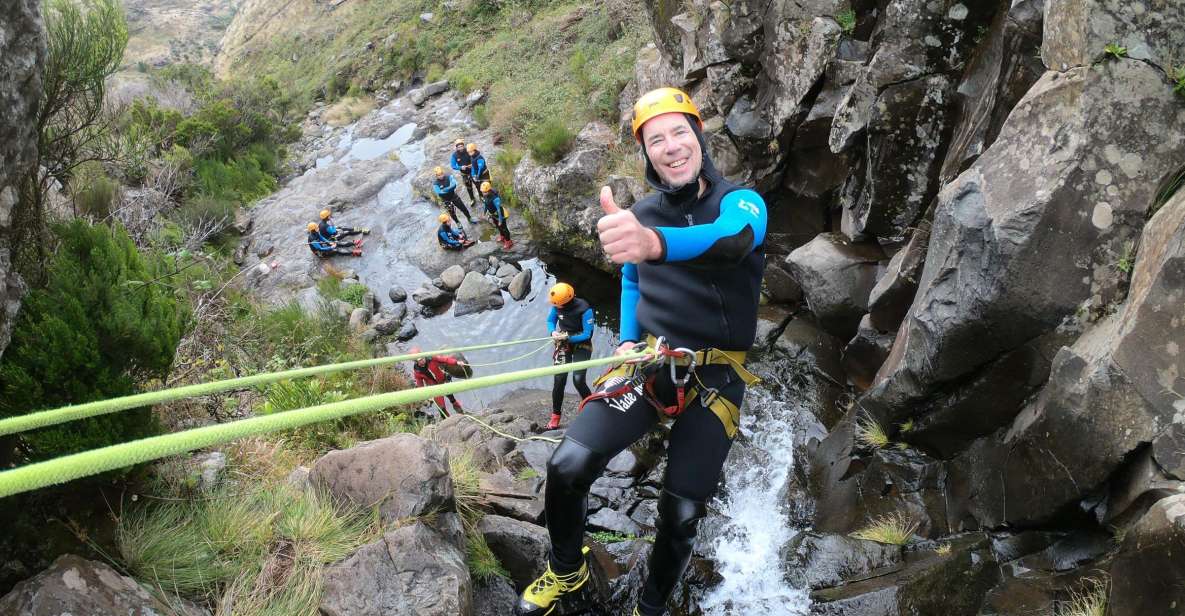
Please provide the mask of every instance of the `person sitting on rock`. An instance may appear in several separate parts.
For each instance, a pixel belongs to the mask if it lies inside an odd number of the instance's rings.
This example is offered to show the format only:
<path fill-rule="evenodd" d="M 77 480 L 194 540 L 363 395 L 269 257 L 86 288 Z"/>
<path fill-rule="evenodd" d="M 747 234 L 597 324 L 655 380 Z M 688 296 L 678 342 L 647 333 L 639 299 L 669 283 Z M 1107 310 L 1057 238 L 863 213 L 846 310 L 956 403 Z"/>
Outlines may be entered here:
<path fill-rule="evenodd" d="M 450 224 L 450 219 L 448 214 L 441 213 L 438 217 L 439 225 L 437 232 L 437 239 L 442 248 L 449 250 L 462 250 L 475 243 L 466 236 L 463 230 L 453 228 Z"/>
<path fill-rule="evenodd" d="M 459 225 L 461 221 L 457 218 L 455 209 L 460 209 L 466 217 L 467 221 L 471 224 L 475 223 L 470 213 L 456 192 L 457 183 L 451 174 L 447 174 L 440 165 L 434 168 L 435 179 L 433 183 L 433 190 L 444 206 L 449 216 Z"/>
<path fill-rule="evenodd" d="M 464 362 L 445 355 L 437 355 L 429 357 L 422 357 L 413 361 L 413 373 L 416 387 L 420 387 L 441 384 L 451 381 L 453 377 L 443 370 L 442 365 L 450 365 L 465 366 Z M 433 399 L 440 410 L 443 417 L 450 417 L 444 401 L 444 396 L 438 396 Z M 447 397 L 455 413 L 464 413 L 462 406 L 450 393 Z M 422 349 L 413 346 L 409 351 L 410 354 L 420 353 Z"/>
<path fill-rule="evenodd" d="M 486 218 L 493 224 L 500 234 L 500 240 L 504 249 L 509 250 L 513 247 L 514 243 L 511 239 L 507 224 L 507 212 L 501 202 L 500 196 L 488 180 L 479 185 L 483 200 Z"/>
<path fill-rule="evenodd" d="M 320 211 L 320 218 L 319 231 L 323 237 L 327 238 L 334 241 L 340 241 L 344 238 L 354 235 L 365 234 L 369 234 L 370 230 L 366 228 L 336 227 L 331 221 L 331 211 L 327 208 Z"/>
<path fill-rule="evenodd" d="M 623 264 L 620 305 L 620 345 L 614 355 L 627 354 L 643 344 L 653 360 L 621 364 L 601 376 L 546 465 L 545 512 L 551 545 L 545 572 L 525 589 L 515 610 L 519 616 L 553 614 L 560 599 L 578 592 L 590 579 L 583 545 L 589 490 L 614 456 L 653 430 L 659 421 L 670 421 L 665 474 L 657 503 L 656 532 L 634 616 L 660 616 L 690 561 L 699 524 L 718 485 L 727 455 L 738 431 L 745 388 L 758 380 L 743 365 L 756 336 L 758 306 L 765 260 L 766 206 L 759 193 L 728 182 L 714 166 L 704 140 L 701 113 L 686 93 L 674 88 L 661 88 L 642 95 L 633 107 L 632 131 L 645 159 L 647 181 L 653 192 L 626 211 L 616 205 L 610 187 L 601 187 L 600 203 L 604 214 L 597 222 L 598 238 L 608 259 Z"/>
<path fill-rule="evenodd" d="M 361 248 L 354 246 L 339 246 L 337 242 L 326 238 L 320 233 L 317 223 L 310 222 L 307 226 L 308 235 L 307 240 L 309 246 L 312 252 L 319 257 L 329 257 L 335 255 L 344 255 L 361 256 L 362 253 Z"/>
<path fill-rule="evenodd" d="M 479 151 L 475 143 L 469 143 L 467 146 L 467 151 L 471 161 L 470 176 L 473 185 L 480 186 L 481 183 L 491 181 L 490 172 L 484 157 Z"/>
<path fill-rule="evenodd" d="M 560 282 L 549 289 L 549 301 L 553 305 L 548 315 L 548 329 L 554 341 L 553 364 L 558 365 L 589 360 L 593 351 L 591 339 L 594 329 L 594 310 L 585 300 L 575 297 L 574 288 L 569 284 Z M 554 374 L 552 394 L 552 410 L 547 429 L 551 430 L 559 428 L 563 401 L 568 373 Z M 587 369 L 572 372 L 573 385 L 583 400 L 592 394 L 585 380 Z"/>
<path fill-rule="evenodd" d="M 458 138 L 454 143 L 454 151 L 451 155 L 450 160 L 451 167 L 460 173 L 460 174 L 471 204 L 477 204 L 477 199 L 474 194 L 480 195 L 477 189 L 478 184 L 475 183 L 470 173 L 472 163 L 466 147 L 464 139 Z"/>

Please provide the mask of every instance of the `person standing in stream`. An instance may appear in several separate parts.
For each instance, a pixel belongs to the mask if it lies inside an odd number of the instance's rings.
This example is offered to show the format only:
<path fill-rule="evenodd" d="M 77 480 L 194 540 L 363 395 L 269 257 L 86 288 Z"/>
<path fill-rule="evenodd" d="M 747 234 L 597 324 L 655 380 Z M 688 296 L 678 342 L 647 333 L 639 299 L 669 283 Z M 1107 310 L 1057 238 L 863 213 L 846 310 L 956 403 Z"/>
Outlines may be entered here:
<path fill-rule="evenodd" d="M 676 88 L 661 88 L 645 94 L 634 104 L 632 130 L 646 160 L 646 180 L 654 191 L 627 211 L 616 206 L 610 187 L 602 187 L 600 201 L 604 214 L 597 226 L 602 249 L 613 262 L 622 264 L 620 345 L 615 354 L 624 354 L 644 343 L 653 359 L 623 364 L 603 375 L 547 464 L 545 511 L 551 546 L 544 573 L 524 590 L 515 609 L 520 616 L 552 614 L 561 599 L 579 592 L 590 577 L 583 544 L 589 489 L 615 455 L 652 430 L 659 421 L 671 421 L 665 476 L 657 507 L 656 534 L 634 616 L 659 616 L 690 561 L 699 522 L 707 513 L 707 502 L 716 491 L 726 457 L 737 432 L 745 388 L 758 380 L 742 365 L 756 334 L 758 300 L 765 261 L 766 206 L 758 193 L 727 182 L 715 168 L 705 145 L 701 115 L 689 96 Z"/>

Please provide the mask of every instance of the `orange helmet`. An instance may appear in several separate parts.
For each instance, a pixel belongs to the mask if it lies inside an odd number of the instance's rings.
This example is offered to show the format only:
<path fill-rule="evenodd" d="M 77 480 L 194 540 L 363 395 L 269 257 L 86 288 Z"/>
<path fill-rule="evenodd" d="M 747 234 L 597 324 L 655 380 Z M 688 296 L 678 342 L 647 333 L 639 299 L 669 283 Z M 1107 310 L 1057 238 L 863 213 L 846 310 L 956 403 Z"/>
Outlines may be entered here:
<path fill-rule="evenodd" d="M 480 186 L 480 192 L 485 193 L 490 192 L 492 188 L 492 184 L 488 181 L 483 181 Z"/>
<path fill-rule="evenodd" d="M 472 155 L 478 151 L 477 145 L 474 143 L 469 143 L 467 146 L 467 152 Z"/>
<path fill-rule="evenodd" d="M 322 220 L 327 220 L 331 215 L 331 213 L 329 209 L 325 209 L 321 210 L 319 215 Z"/>
<path fill-rule="evenodd" d="M 632 131 L 638 143 L 642 142 L 640 131 L 644 123 L 659 115 L 674 112 L 689 114 L 695 117 L 701 131 L 703 127 L 702 118 L 698 109 L 687 94 L 679 89 L 668 87 L 663 87 L 651 91 L 641 96 L 635 104 L 633 112 Z"/>
<path fill-rule="evenodd" d="M 556 284 L 549 289 L 549 302 L 556 306 L 562 306 L 571 301 L 574 297 L 574 289 L 570 284 L 561 282 Z"/>
<path fill-rule="evenodd" d="M 447 223 L 450 219 L 449 215 L 445 213 L 441 213 L 438 217 L 438 221 L 441 223 Z"/>
<path fill-rule="evenodd" d="M 310 232 L 317 231 L 318 227 L 317 223 L 311 222 L 307 225 L 307 230 Z"/>
<path fill-rule="evenodd" d="M 444 173 L 444 169 L 440 166 L 436 166 L 434 169 L 434 173 L 436 177 L 443 177 Z"/>

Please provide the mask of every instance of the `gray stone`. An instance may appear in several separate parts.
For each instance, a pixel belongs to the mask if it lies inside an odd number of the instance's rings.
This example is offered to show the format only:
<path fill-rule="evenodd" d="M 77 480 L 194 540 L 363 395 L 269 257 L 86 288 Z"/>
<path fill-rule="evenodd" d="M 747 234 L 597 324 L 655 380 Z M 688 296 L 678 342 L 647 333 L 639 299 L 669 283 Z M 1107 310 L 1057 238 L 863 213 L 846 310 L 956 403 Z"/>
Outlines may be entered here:
<path fill-rule="evenodd" d="M 1103 56 L 1104 46 L 1114 43 L 1127 48 L 1127 57 L 1150 61 L 1165 72 L 1185 57 L 1185 34 L 1179 26 L 1185 22 L 1185 5 L 1179 2 L 1142 2 L 1135 4 L 1118 0 L 1045 0 L 1045 24 L 1041 55 L 1047 67 L 1053 71 L 1090 64 Z"/>
<path fill-rule="evenodd" d="M 1160 183 L 1185 165 L 1185 115 L 1179 113 L 1180 100 L 1165 88 L 1160 73 L 1141 61 L 1124 60 L 1044 75 L 1010 116 L 995 144 L 940 194 L 919 289 L 882 373 L 886 376 L 861 403 L 895 422 L 944 385 L 961 380 L 998 357 L 1058 328 L 1074 327 L 1076 315 L 1102 309 L 1121 298 L 1124 277 L 1115 263 L 1142 228 Z M 1065 135 L 1066 142 L 1051 154 L 1033 135 Z M 1115 108 L 1140 108 L 1141 114 L 1114 114 Z"/>
<path fill-rule="evenodd" d="M 518 595 L 508 581 L 498 575 L 488 578 L 476 580 L 474 584 L 473 597 L 473 616 L 503 616 L 513 613 L 518 600 Z"/>
<path fill-rule="evenodd" d="M 455 315 L 460 316 L 490 308 L 490 296 L 498 291 L 497 286 L 486 276 L 477 272 L 468 272 L 457 291 L 457 304 Z"/>
<path fill-rule="evenodd" d="M 354 309 L 353 305 L 343 300 L 332 300 L 331 305 L 338 316 L 347 320 L 352 316 Z"/>
<path fill-rule="evenodd" d="M 401 341 L 406 341 L 415 337 L 419 333 L 414 323 L 410 320 L 405 320 L 396 335 L 396 338 Z"/>
<path fill-rule="evenodd" d="M 389 299 L 395 304 L 399 304 L 405 301 L 408 295 L 404 289 L 398 286 L 394 286 L 389 289 L 388 294 Z"/>
<path fill-rule="evenodd" d="M 430 97 L 437 95 L 449 89 L 448 82 L 445 80 L 430 83 L 420 88 L 412 90 L 407 93 L 407 98 L 417 107 L 423 106 Z"/>
<path fill-rule="evenodd" d="M 864 390 L 871 386 L 880 367 L 888 356 L 894 340 L 894 331 L 885 332 L 872 327 L 869 315 L 865 315 L 860 322 L 855 335 L 845 347 L 842 358 L 844 369 L 850 380 L 857 388 Z"/>
<path fill-rule="evenodd" d="M 12 266 L 8 233 L 13 209 L 17 202 L 17 186 L 22 176 L 33 162 L 36 154 L 37 138 L 35 117 L 42 89 L 42 75 L 47 53 L 46 41 L 40 10 L 40 3 L 33 0 L 18 0 L 5 4 L 4 19 L 0 22 L 0 109 L 4 109 L 0 117 L 0 238 L 0 286 L 0 357 L 10 339 L 11 332 L 26 286 Z"/>
<path fill-rule="evenodd" d="M 486 91 L 478 89 L 469 93 L 464 100 L 464 105 L 471 108 L 483 102 L 486 97 Z"/>
<path fill-rule="evenodd" d="M 587 523 L 589 527 L 626 535 L 637 536 L 642 535 L 642 529 L 639 524 L 623 513 L 611 508 L 605 507 L 588 516 Z"/>
<path fill-rule="evenodd" d="M 878 245 L 870 243 L 854 243 L 837 233 L 825 233 L 792 252 L 786 260 L 791 274 L 802 288 L 808 305 L 822 327 L 832 334 L 847 340 L 854 335 L 860 320 L 867 311 L 869 294 L 875 283 L 878 263 L 885 256 Z"/>
<path fill-rule="evenodd" d="M 511 281 L 518 274 L 520 270 L 512 264 L 506 263 L 502 263 L 497 269 L 494 275 L 499 281 L 499 286 L 504 290 L 508 288 Z"/>
<path fill-rule="evenodd" d="M 761 63 L 763 77 L 758 88 L 758 100 L 768 101 L 763 109 L 765 119 L 779 133 L 782 126 L 797 112 L 835 54 L 842 32 L 835 20 L 828 16 L 803 16 L 796 20 L 768 20 L 765 25 L 766 31 L 765 47 L 767 60 Z M 774 3 L 772 7 L 786 7 L 787 11 L 796 12 L 799 8 L 789 3 Z"/>
<path fill-rule="evenodd" d="M 371 312 L 365 308 L 355 308 L 351 313 L 349 317 L 349 325 L 350 329 L 355 331 L 363 329 L 370 322 Z"/>
<path fill-rule="evenodd" d="M 550 547 L 550 539 L 547 531 L 544 527 L 534 524 L 496 515 L 485 515 L 480 521 L 477 528 L 501 564 L 507 569 L 516 587 L 524 587 L 544 572 Z"/>
<path fill-rule="evenodd" d="M 325 488 L 338 499 L 366 508 L 377 506 L 383 520 L 393 522 L 433 512 L 448 512 L 454 509 L 453 491 L 446 450 L 441 446 L 411 434 L 402 433 L 383 439 L 362 443 L 349 449 L 330 452 L 317 460 L 312 467 L 311 482 Z"/>
<path fill-rule="evenodd" d="M 489 432 L 487 428 L 476 422 L 459 415 L 452 416 L 427 426 L 421 432 L 421 436 L 446 447 L 451 457 L 466 455 L 478 470 L 493 472 L 501 466 L 500 461 L 515 447 L 515 441 Z M 500 411 L 496 411 L 481 418 L 484 423 L 505 434 L 518 438 L 522 438 L 530 435 L 531 425 L 529 421 L 512 413 Z"/>
<path fill-rule="evenodd" d="M 220 472 L 224 470 L 227 464 L 227 458 L 225 454 L 219 451 L 215 451 L 195 458 L 201 471 L 201 488 L 207 490 L 212 488 L 217 485 Z"/>
<path fill-rule="evenodd" d="M 353 134 L 355 138 L 360 139 L 365 138 L 381 140 L 387 138 L 399 128 L 409 122 L 409 118 L 404 115 L 394 114 L 380 111 L 368 114 L 358 121 Z"/>
<path fill-rule="evenodd" d="M 797 588 L 817 589 L 839 585 L 850 579 L 861 577 L 873 571 L 899 564 L 903 559 L 902 546 L 884 544 L 856 539 L 843 535 L 802 532 L 797 535 L 781 549 L 782 569 L 787 572 L 787 582 Z"/>
<path fill-rule="evenodd" d="M 430 308 L 438 308 L 442 307 L 453 300 L 453 294 L 441 289 L 427 286 L 423 286 L 412 293 L 412 300 L 421 305 Z"/>
<path fill-rule="evenodd" d="M 513 300 L 519 301 L 523 300 L 531 290 L 532 275 L 532 271 L 528 269 L 524 269 L 515 275 L 508 286 L 508 291 Z"/>
<path fill-rule="evenodd" d="M 319 612 L 327 616 L 452 616 L 469 613 L 472 608 L 472 585 L 464 553 L 437 531 L 418 521 L 385 533 L 382 538 L 361 548 L 351 557 L 325 570 L 325 588 Z"/>
<path fill-rule="evenodd" d="M 1185 567 L 1180 556 L 1180 546 L 1185 544 L 1185 494 L 1176 494 L 1157 501 L 1125 535 L 1119 552 L 1110 566 L 1111 589 L 1107 605 L 1107 614 L 1115 616 L 1134 616 L 1148 614 L 1169 614 L 1185 604 L 1185 593 L 1178 582 L 1185 576 Z"/>
<path fill-rule="evenodd" d="M 162 614 L 176 614 L 180 616 L 208 616 L 208 612 L 171 596 L 169 605 L 162 603 L 134 580 L 120 574 L 106 564 L 68 554 L 58 557 L 49 568 L 34 577 L 19 583 L 0 600 L 0 613 L 13 616 L 63 616 L 67 614 L 94 616 L 158 616 Z"/>
<path fill-rule="evenodd" d="M 465 278 L 466 273 L 464 268 L 459 265 L 452 265 L 441 273 L 440 277 L 444 290 L 453 291 L 460 287 Z"/>
<path fill-rule="evenodd" d="M 913 300 L 925 261 L 926 247 L 929 237 L 928 228 L 915 231 L 908 243 L 891 258 L 883 274 L 873 287 L 869 295 L 870 325 L 878 330 L 895 332 L 905 317 Z"/>

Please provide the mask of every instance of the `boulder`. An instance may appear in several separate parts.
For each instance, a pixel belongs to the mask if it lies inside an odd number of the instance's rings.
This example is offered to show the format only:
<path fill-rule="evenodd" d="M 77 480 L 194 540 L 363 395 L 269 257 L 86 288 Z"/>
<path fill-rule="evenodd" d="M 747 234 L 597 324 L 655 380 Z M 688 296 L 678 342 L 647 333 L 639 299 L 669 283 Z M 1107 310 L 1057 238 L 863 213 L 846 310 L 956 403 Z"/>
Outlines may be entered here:
<path fill-rule="evenodd" d="M 452 265 L 443 271 L 440 275 L 440 279 L 442 283 L 444 290 L 449 291 L 455 291 L 460 287 L 466 276 L 466 270 L 460 265 Z"/>
<path fill-rule="evenodd" d="M 0 357 L 9 342 L 12 328 L 26 287 L 11 262 L 8 234 L 14 208 L 18 200 L 18 183 L 35 159 L 38 138 L 35 118 L 42 90 L 42 75 L 47 54 L 46 40 L 41 14 L 41 4 L 34 0 L 19 0 L 5 4 L 4 19 L 0 23 L 0 109 L 5 110 L 0 117 L 0 235 L 6 238 L 0 242 Z"/>
<path fill-rule="evenodd" d="M 49 568 L 34 577 L 19 583 L 0 600 L 0 613 L 13 616 L 61 616 L 67 614 L 95 616 L 156 616 L 160 614 L 176 614 L 180 616 L 207 616 L 208 612 L 171 596 L 167 606 L 132 579 L 120 574 L 106 564 L 67 554 L 57 558 Z"/>
<path fill-rule="evenodd" d="M 453 300 L 453 294 L 447 291 L 437 288 L 429 286 L 423 286 L 412 293 L 412 300 L 421 305 L 430 308 L 440 308 L 447 304 Z"/>
<path fill-rule="evenodd" d="M 516 587 L 522 588 L 542 574 L 547 562 L 550 546 L 548 531 L 544 527 L 534 524 L 496 515 L 484 515 L 478 524 L 477 529 L 485 539 L 491 550 L 508 572 Z"/>
<path fill-rule="evenodd" d="M 427 84 L 423 87 L 411 90 L 407 93 L 407 97 L 415 106 L 420 107 L 424 105 L 428 98 L 444 92 L 449 89 L 449 84 L 445 79 Z"/>
<path fill-rule="evenodd" d="M 469 93 L 464 100 L 464 107 L 471 108 L 482 103 L 486 98 L 486 92 L 480 89 L 476 89 Z"/>
<path fill-rule="evenodd" d="M 1133 616 L 1149 614 L 1168 614 L 1185 604 L 1185 593 L 1179 581 L 1185 578 L 1185 562 L 1181 557 L 1181 550 L 1185 543 L 1185 494 L 1176 494 L 1157 501 L 1125 535 L 1118 554 L 1111 563 L 1110 570 L 1111 589 L 1107 605 L 1107 614 L 1113 616 Z"/>
<path fill-rule="evenodd" d="M 825 233 L 792 252 L 786 260 L 791 274 L 802 288 L 807 304 L 823 329 L 843 339 L 849 339 L 854 335 L 862 317 L 867 312 L 869 294 L 875 283 L 878 262 L 885 257 L 880 247 L 872 243 L 853 243 L 838 233 Z"/>
<path fill-rule="evenodd" d="M 466 274 L 462 283 L 456 293 L 457 304 L 454 312 L 454 316 L 461 316 L 490 308 L 490 295 L 499 291 L 497 286 L 486 276 L 478 272 L 471 271 Z"/>
<path fill-rule="evenodd" d="M 363 329 L 369 322 L 371 315 L 370 309 L 362 308 L 355 308 L 350 313 L 348 325 L 351 330 L 356 331 Z"/>
<path fill-rule="evenodd" d="M 771 138 L 779 138 L 787 121 L 796 114 L 834 56 L 843 32 L 832 16 L 840 11 L 840 2 L 816 2 L 812 4 L 831 4 L 835 10 L 808 15 L 810 3 L 773 2 L 765 21 L 765 58 L 761 63 L 763 79 L 759 80 L 757 100 L 767 101 L 762 111 L 766 121 L 772 128 Z"/>
<path fill-rule="evenodd" d="M 762 288 L 771 301 L 778 303 L 795 303 L 801 301 L 803 297 L 802 289 L 784 264 L 776 262 L 767 262 L 763 277 Z"/>
<path fill-rule="evenodd" d="M 366 138 L 379 140 L 386 139 L 402 126 L 409 122 L 408 117 L 400 114 L 396 114 L 383 111 L 369 113 L 357 122 L 353 134 L 356 139 L 362 139 Z"/>
<path fill-rule="evenodd" d="M 486 578 L 475 580 L 473 590 L 473 616 L 503 616 L 513 613 L 518 600 L 518 594 L 508 581 L 498 575 Z"/>
<path fill-rule="evenodd" d="M 1072 321 L 1075 315 L 1119 300 L 1125 277 L 1115 264 L 1142 227 L 1161 182 L 1185 165 L 1185 114 L 1179 113 L 1180 100 L 1165 88 L 1162 75 L 1142 61 L 1120 60 L 1043 76 L 1009 117 L 996 142 L 971 167 L 940 192 L 919 289 L 879 379 L 860 404 L 896 421 L 947 384 L 962 380 L 1000 356 Z M 1064 139 L 1053 153 L 1035 135 Z M 1142 109 L 1140 114 L 1115 114 L 1117 108 Z"/>
<path fill-rule="evenodd" d="M 867 389 L 872 383 L 878 370 L 888 355 L 893 344 L 894 332 L 879 330 L 872 326 L 869 315 L 865 315 L 860 322 L 855 335 L 844 348 L 842 358 L 845 373 L 853 384 L 861 390 Z"/>
<path fill-rule="evenodd" d="M 371 325 L 376 332 L 380 335 L 386 336 L 395 334 L 401 325 L 401 319 L 389 313 L 385 312 L 376 316 Z"/>
<path fill-rule="evenodd" d="M 801 532 L 789 541 L 781 550 L 782 569 L 786 572 L 786 582 L 796 588 L 809 588 L 813 590 L 842 584 L 848 580 L 863 577 L 871 572 L 898 564 L 903 560 L 902 546 L 884 544 L 852 538 L 846 535 L 824 534 L 812 532 Z"/>
<path fill-rule="evenodd" d="M 508 287 L 508 291 L 512 299 L 519 301 L 523 300 L 529 293 L 531 289 L 532 275 L 532 271 L 527 268 L 515 274 Z"/>
<path fill-rule="evenodd" d="M 514 189 L 522 206 L 528 210 L 534 223 L 533 229 L 538 239 L 549 248 L 568 254 L 607 271 L 611 270 L 611 265 L 605 258 L 595 234 L 596 222 L 603 214 L 595 197 L 610 162 L 609 147 L 616 142 L 616 136 L 606 125 L 595 122 L 585 126 L 578 134 L 572 149 L 564 158 L 552 165 L 542 165 L 526 154 L 515 169 Z"/>
<path fill-rule="evenodd" d="M 1127 57 L 1148 61 L 1166 71 L 1185 57 L 1185 34 L 1178 25 L 1185 22 L 1185 6 L 1178 2 L 1143 2 L 1135 5 L 1119 0 L 1045 0 L 1045 14 L 1046 18 L 1041 50 L 1041 56 L 1046 66 L 1053 70 L 1066 70 L 1073 67 L 1091 64 L 1103 56 L 1104 47 L 1113 43 L 1127 48 Z"/>
<path fill-rule="evenodd" d="M 326 616 L 452 616 L 469 613 L 472 608 L 472 585 L 464 552 L 449 541 L 441 533 L 418 521 L 388 532 L 378 540 L 362 547 L 347 559 L 327 568 L 324 574 L 324 591 L 319 612 Z"/>
<path fill-rule="evenodd" d="M 773 350 L 776 356 L 782 359 L 803 362 L 816 369 L 828 378 L 842 384 L 844 380 L 841 355 L 844 344 L 843 341 L 823 331 L 809 315 L 797 315 L 788 322 L 774 343 Z"/>
<path fill-rule="evenodd" d="M 1185 193 L 1180 193 L 1157 211 L 1144 229 L 1127 299 L 1121 310 L 1099 321 L 1070 346 L 1064 347 L 1055 356 L 1047 384 L 1013 421 L 1007 431 L 978 442 L 952 463 L 952 477 L 965 487 L 954 501 L 959 506 L 955 513 L 965 514 L 984 526 L 1038 524 L 1097 492 L 1136 451 L 1152 442 L 1153 456 L 1170 473 L 1180 470 L 1179 444 L 1185 431 L 1181 424 L 1182 402 L 1179 375 L 1185 374 L 1185 326 L 1177 309 L 1185 300 L 1185 286 L 1181 282 L 1185 266 Z"/>
<path fill-rule="evenodd" d="M 449 472 L 447 451 L 440 445 L 411 434 L 402 433 L 383 439 L 362 443 L 346 450 L 333 451 L 319 458 L 313 465 L 310 477 L 313 484 L 326 488 L 335 498 L 364 508 L 377 507 L 382 520 L 393 522 L 434 512 L 448 512 L 454 509 L 453 488 Z"/>
<path fill-rule="evenodd" d="M 468 455 L 475 468 L 484 471 L 493 471 L 499 469 L 502 458 L 515 447 L 515 441 L 489 432 L 484 426 L 461 415 L 455 415 L 426 426 L 421 432 L 422 437 L 444 446 L 448 451 L 451 458 L 460 455 Z M 520 439 L 530 434 L 531 428 L 530 422 L 512 413 L 497 411 L 491 414 L 481 417 L 481 421 L 501 432 Z"/>
<path fill-rule="evenodd" d="M 400 304 L 406 300 L 408 296 L 407 292 L 402 287 L 394 286 L 388 290 L 388 296 L 391 301 L 396 304 Z"/>
<path fill-rule="evenodd" d="M 405 320 L 399 329 L 396 335 L 396 338 L 401 341 L 406 341 L 412 339 L 418 334 L 418 330 L 415 325 L 411 320 Z"/>
<path fill-rule="evenodd" d="M 908 243 L 894 254 L 890 260 L 883 274 L 873 287 L 869 295 L 869 325 L 881 331 L 896 331 L 905 317 L 913 300 L 924 263 L 929 233 L 924 229 L 919 229 L 912 234 Z"/>
<path fill-rule="evenodd" d="M 511 518 L 535 524 L 542 523 L 544 508 L 543 489 L 543 477 L 533 473 L 527 474 L 520 473 L 513 476 L 508 468 L 502 467 L 493 472 L 480 474 L 480 484 L 490 511 Z"/>
<path fill-rule="evenodd" d="M 510 283 L 513 279 L 520 271 L 520 269 L 509 263 L 502 263 L 497 269 L 494 275 L 498 280 L 500 288 L 504 290 L 508 288 Z"/>

